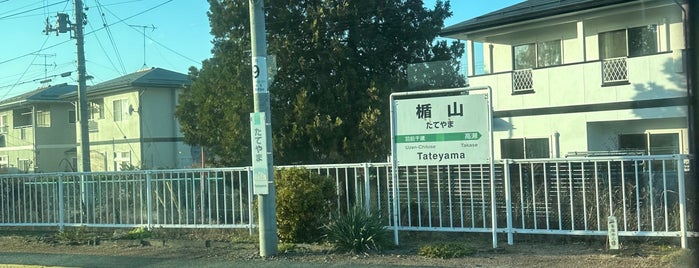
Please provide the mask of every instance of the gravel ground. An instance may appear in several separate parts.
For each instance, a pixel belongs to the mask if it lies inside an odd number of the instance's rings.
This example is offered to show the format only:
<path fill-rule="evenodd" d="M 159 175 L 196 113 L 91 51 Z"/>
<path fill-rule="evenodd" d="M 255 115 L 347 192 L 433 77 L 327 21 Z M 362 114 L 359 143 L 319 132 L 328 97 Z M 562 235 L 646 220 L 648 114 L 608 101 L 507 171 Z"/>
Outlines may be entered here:
<path fill-rule="evenodd" d="M 331 246 L 326 244 L 281 244 L 279 248 L 288 249 L 272 257 L 259 257 L 256 237 L 238 233 L 233 234 L 221 231 L 179 232 L 158 233 L 144 239 L 124 239 L 124 231 L 116 231 L 110 234 L 84 232 L 72 240 L 53 232 L 30 232 L 0 229 L 0 266 L 11 264 L 42 264 L 31 260 L 32 256 L 53 256 L 58 259 L 64 258 L 64 262 L 46 263 L 42 265 L 79 265 L 81 257 L 87 260 L 105 259 L 104 266 L 82 262 L 85 266 L 116 267 L 164 267 L 173 265 L 173 260 L 180 265 L 195 265 L 207 267 L 225 267 L 229 265 L 279 267 L 323 267 L 327 266 L 342 267 L 383 267 L 392 266 L 433 267 L 649 267 L 697 267 L 694 251 L 680 249 L 674 240 L 660 241 L 656 239 L 622 239 L 622 250 L 607 250 L 604 238 L 574 238 L 518 235 L 514 245 L 508 245 L 502 240 L 498 249 L 493 249 L 489 235 L 450 233 L 402 233 L 400 246 L 379 253 L 359 254 L 340 253 L 333 251 Z M 417 254 L 419 247 L 426 245 L 433 245 L 439 242 L 455 242 L 478 249 L 473 256 L 443 259 L 422 257 Z"/>

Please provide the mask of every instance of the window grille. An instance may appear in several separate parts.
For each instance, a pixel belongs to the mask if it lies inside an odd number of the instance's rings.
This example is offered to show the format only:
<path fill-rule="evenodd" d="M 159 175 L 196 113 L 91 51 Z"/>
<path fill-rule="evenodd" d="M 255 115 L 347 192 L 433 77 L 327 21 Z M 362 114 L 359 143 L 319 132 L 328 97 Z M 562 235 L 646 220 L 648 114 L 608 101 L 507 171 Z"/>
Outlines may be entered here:
<path fill-rule="evenodd" d="M 626 57 L 619 57 L 615 58 L 604 59 L 602 62 L 602 75 L 603 79 L 602 82 L 605 83 L 624 82 L 628 81 L 628 73 Z"/>
<path fill-rule="evenodd" d="M 514 70 L 512 75 L 513 91 L 514 92 L 529 90 L 533 90 L 532 69 L 523 69 L 519 70 Z"/>
<path fill-rule="evenodd" d="M 88 120 L 88 131 L 91 132 L 98 132 L 99 130 L 98 123 L 95 121 L 90 120 L 89 122 Z"/>

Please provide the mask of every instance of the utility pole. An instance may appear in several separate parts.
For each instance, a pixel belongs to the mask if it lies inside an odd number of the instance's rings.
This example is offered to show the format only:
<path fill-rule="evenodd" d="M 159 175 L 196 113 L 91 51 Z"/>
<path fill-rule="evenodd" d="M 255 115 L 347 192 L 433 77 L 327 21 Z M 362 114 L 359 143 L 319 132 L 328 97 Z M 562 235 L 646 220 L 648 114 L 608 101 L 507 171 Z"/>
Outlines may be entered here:
<path fill-rule="evenodd" d="M 82 0 L 74 0 L 75 18 L 75 25 L 70 22 L 68 14 L 62 13 L 57 13 L 57 20 L 55 28 L 50 25 L 48 17 L 46 20 L 46 27 L 43 32 L 48 35 L 51 32 L 56 32 L 57 37 L 61 33 L 65 33 L 73 30 L 75 34 L 70 37 L 76 39 L 77 53 L 78 85 L 77 91 L 78 95 L 77 114 L 80 127 L 79 130 L 81 139 L 80 146 L 81 165 L 79 165 L 79 171 L 84 172 L 91 172 L 90 157 L 88 119 L 88 110 L 86 93 L 87 89 L 86 82 L 86 72 L 84 50 L 84 36 L 83 29 L 85 16 L 83 12 L 83 7 Z"/>
<path fill-rule="evenodd" d="M 146 62 L 146 35 L 145 31 L 146 29 L 150 29 L 153 31 L 157 28 L 153 25 L 149 26 L 145 25 L 128 25 L 132 27 L 137 27 L 142 28 L 143 40 L 143 64 L 142 68 L 146 68 L 147 67 Z"/>
<path fill-rule="evenodd" d="M 259 159 L 253 158 L 253 170 L 263 170 L 262 174 L 254 171 L 256 190 L 259 181 L 262 180 L 262 185 L 265 191 L 257 192 L 259 205 L 258 214 L 259 221 L 258 225 L 260 249 L 260 257 L 277 255 L 278 245 L 276 214 L 276 190 L 275 192 L 273 157 L 271 152 L 272 143 L 270 97 L 268 89 L 267 68 L 266 36 L 263 0 L 249 0 L 249 8 L 250 18 L 253 86 L 254 100 L 254 112 L 252 117 L 259 116 L 264 116 L 264 120 L 257 120 L 266 122 L 260 132 L 260 136 L 264 135 L 264 141 L 260 138 L 257 145 L 253 139 L 252 148 L 260 148 Z M 256 164 L 264 165 L 264 167 L 255 166 Z M 251 119 L 251 130 L 253 124 Z M 253 156 L 256 150 L 253 149 Z"/>
<path fill-rule="evenodd" d="M 78 114 L 80 125 L 81 144 L 80 142 L 82 158 L 82 172 L 91 172 L 88 120 L 88 110 L 86 93 L 87 89 L 86 82 L 86 73 L 84 49 L 84 35 L 83 31 L 84 21 L 84 17 L 82 0 L 75 0 L 74 5 L 76 21 L 75 26 L 75 35 L 77 50 L 78 85 Z"/>
<path fill-rule="evenodd" d="M 65 13 L 57 13 L 56 29 L 49 24 L 49 18 L 46 19 L 46 27 L 44 31 L 47 35 L 51 32 L 56 32 L 57 37 L 61 33 L 65 33 L 72 30 L 74 34 L 70 37 L 76 39 L 77 53 L 78 85 L 77 91 L 78 95 L 77 113 L 79 125 L 80 141 L 80 158 L 81 160 L 78 171 L 87 173 L 91 171 L 88 122 L 88 111 L 86 95 L 87 88 L 86 83 L 86 72 L 84 50 L 84 34 L 83 29 L 85 16 L 83 12 L 83 5 L 81 0 L 74 0 L 75 18 L 75 24 L 72 24 L 69 19 L 69 15 Z M 84 223 L 91 221 L 92 214 L 90 208 L 91 193 L 86 185 L 88 174 L 82 174 L 80 177 L 82 221 Z M 60 76 L 66 76 L 70 73 L 65 73 Z"/>

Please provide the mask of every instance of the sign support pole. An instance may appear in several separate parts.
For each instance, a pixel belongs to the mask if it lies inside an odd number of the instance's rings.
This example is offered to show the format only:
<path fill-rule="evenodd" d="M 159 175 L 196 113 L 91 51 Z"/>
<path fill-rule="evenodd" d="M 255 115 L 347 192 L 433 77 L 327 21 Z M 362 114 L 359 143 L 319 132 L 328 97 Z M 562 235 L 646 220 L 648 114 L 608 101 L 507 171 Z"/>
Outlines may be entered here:
<path fill-rule="evenodd" d="M 249 0 L 249 10 L 250 16 L 252 67 L 254 104 L 254 111 L 264 113 L 265 120 L 264 128 L 266 149 L 263 151 L 266 162 L 268 190 L 267 194 L 258 194 L 258 215 L 259 221 L 258 225 L 260 249 L 260 257 L 273 256 L 277 254 L 278 248 L 277 225 L 276 220 L 276 197 L 274 179 L 273 157 L 271 152 L 272 144 L 270 101 L 268 86 L 266 61 L 267 61 L 264 11 L 263 8 L 263 0 Z"/>
<path fill-rule="evenodd" d="M 392 181 L 391 186 L 392 206 L 390 207 L 394 234 L 394 244 L 399 245 L 398 231 L 401 227 L 400 212 L 399 167 L 429 165 L 452 165 L 471 164 L 488 165 L 490 170 L 490 195 L 492 222 L 493 247 L 497 249 L 497 219 L 493 145 L 492 116 L 492 89 L 488 87 L 471 87 L 437 90 L 398 92 L 390 95 Z M 477 90 L 486 93 L 470 94 Z M 403 121 L 409 117 L 414 121 Z"/>

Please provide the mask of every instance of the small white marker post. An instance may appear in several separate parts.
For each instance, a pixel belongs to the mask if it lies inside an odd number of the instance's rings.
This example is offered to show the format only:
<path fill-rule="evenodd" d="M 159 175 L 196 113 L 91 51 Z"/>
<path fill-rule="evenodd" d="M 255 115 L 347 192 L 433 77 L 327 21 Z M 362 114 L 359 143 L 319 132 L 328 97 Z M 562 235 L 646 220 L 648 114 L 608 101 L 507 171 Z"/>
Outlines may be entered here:
<path fill-rule="evenodd" d="M 619 248 L 618 229 L 617 220 L 615 216 L 609 216 L 608 219 L 608 232 L 609 248 L 613 250 L 618 250 Z"/>

